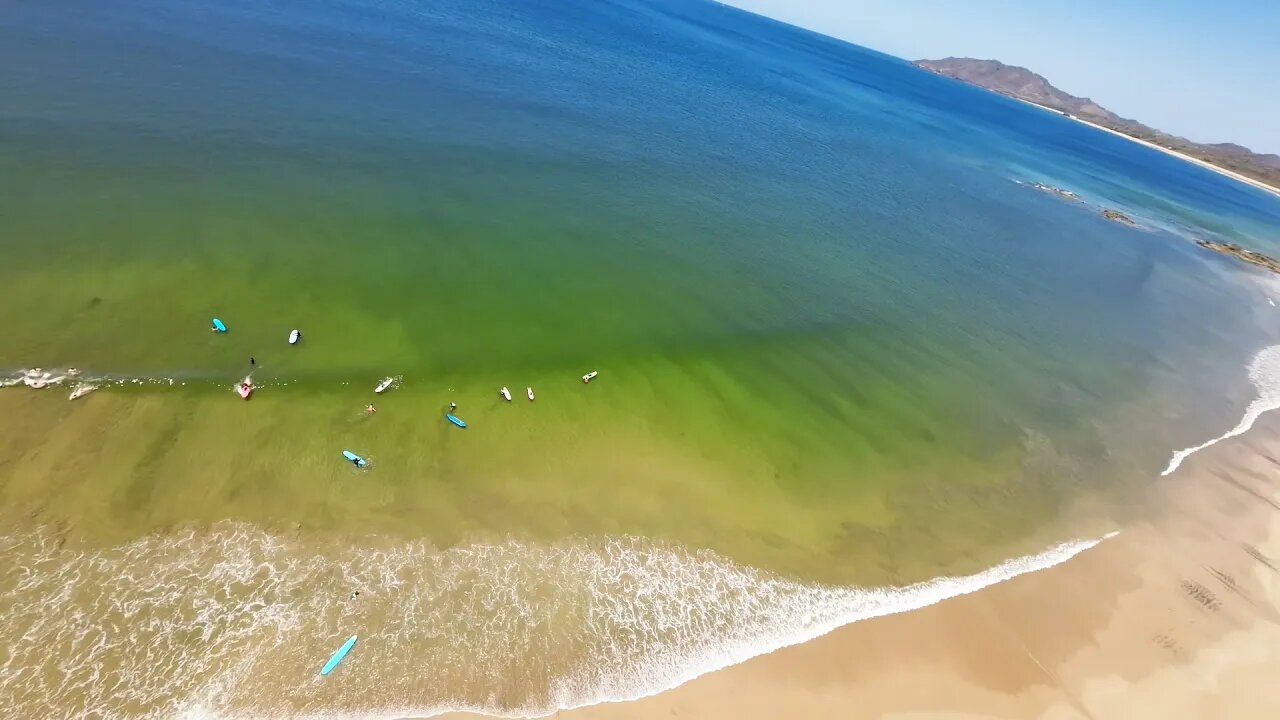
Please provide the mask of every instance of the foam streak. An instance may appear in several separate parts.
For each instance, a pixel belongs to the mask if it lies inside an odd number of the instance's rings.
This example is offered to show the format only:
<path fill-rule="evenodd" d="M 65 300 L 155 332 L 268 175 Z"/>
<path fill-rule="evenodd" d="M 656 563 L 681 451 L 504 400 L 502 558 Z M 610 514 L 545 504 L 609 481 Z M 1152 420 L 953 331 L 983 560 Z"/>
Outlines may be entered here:
<path fill-rule="evenodd" d="M 0 539 L 0 633 L 10 641 L 0 663 L 0 705 L 24 717 L 424 717 L 457 710 L 512 717 L 544 716 L 558 710 L 652 695 L 729 665 L 813 638 L 859 620 L 910 611 L 1067 561 L 1101 540 L 1072 541 L 963 577 L 945 577 L 902 587 L 860 588 L 798 582 L 742 565 L 710 552 L 634 537 L 583 539 L 547 545 L 514 542 L 437 550 L 422 542 L 371 548 L 333 540 L 283 538 L 244 524 L 223 523 L 207 530 L 152 536 L 120 547 L 80 551 L 68 550 L 51 534 Z M 361 634 L 360 648 L 343 663 L 340 682 L 317 682 L 319 666 L 342 638 L 355 632 Z"/>
<path fill-rule="evenodd" d="M 1271 346 L 1259 352 L 1249 366 L 1249 377 L 1258 392 L 1258 396 L 1250 403 L 1239 423 L 1232 429 L 1223 435 L 1196 446 L 1175 451 L 1161 476 L 1167 476 L 1175 472 L 1187 457 L 1219 442 L 1239 436 L 1250 430 L 1259 417 L 1265 413 L 1280 408 L 1280 346 Z"/>

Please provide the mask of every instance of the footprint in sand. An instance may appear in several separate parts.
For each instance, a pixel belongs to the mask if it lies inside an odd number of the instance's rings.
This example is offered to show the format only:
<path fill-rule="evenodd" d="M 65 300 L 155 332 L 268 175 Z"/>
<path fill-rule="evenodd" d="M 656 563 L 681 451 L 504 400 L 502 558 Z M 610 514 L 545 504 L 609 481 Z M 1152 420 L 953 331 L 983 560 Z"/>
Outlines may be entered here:
<path fill-rule="evenodd" d="M 1185 579 L 1179 584 L 1184 593 L 1203 608 L 1212 612 L 1218 611 L 1221 607 L 1221 602 L 1211 590 L 1198 582 Z"/>
<path fill-rule="evenodd" d="M 1162 649 L 1167 651 L 1176 656 L 1182 655 L 1183 649 L 1179 642 L 1173 637 L 1164 633 L 1160 633 L 1153 636 L 1152 642 Z"/>

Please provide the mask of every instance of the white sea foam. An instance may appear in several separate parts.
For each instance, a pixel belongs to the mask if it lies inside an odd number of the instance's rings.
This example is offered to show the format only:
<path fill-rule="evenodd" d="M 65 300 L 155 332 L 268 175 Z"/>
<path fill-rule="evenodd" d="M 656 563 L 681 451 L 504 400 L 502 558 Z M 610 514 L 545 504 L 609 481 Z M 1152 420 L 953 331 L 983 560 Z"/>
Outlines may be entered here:
<path fill-rule="evenodd" d="M 1257 396 L 1247 407 L 1243 417 L 1234 428 L 1223 435 L 1196 446 L 1187 448 L 1174 452 L 1166 468 L 1160 475 L 1166 476 L 1176 471 L 1185 459 L 1191 455 L 1224 440 L 1239 436 L 1247 432 L 1264 413 L 1280 408 L 1280 346 L 1271 346 L 1260 351 L 1249 365 L 1248 374 L 1250 380 L 1257 390 Z"/>
<path fill-rule="evenodd" d="M 713 553 L 632 537 L 536 545 L 512 541 L 437 550 L 424 543 L 374 547 L 285 538 L 242 524 L 223 523 L 208 530 L 149 537 L 127 545 L 97 550 L 68 550 L 51 533 L 0 539 L 0 628 L 10 651 L 0 662 L 0 706 L 23 717 L 423 717 L 460 709 L 502 716 L 541 716 L 565 708 L 644 697 L 784 646 L 801 643 L 858 620 L 910 611 L 1064 562 L 1101 541 L 1072 541 L 965 577 L 944 577 L 899 588 L 855 588 L 799 582 L 738 564 Z M 338 673 L 321 683 L 317 669 L 342 639 L 354 632 L 361 639 Z"/>
<path fill-rule="evenodd" d="M 20 384 L 33 389 L 43 389 L 61 383 L 75 373 L 59 370 L 45 370 L 41 368 L 33 368 L 31 369 L 22 369 L 8 374 L 9 376 L 0 380 L 0 387 L 7 387 Z"/>
<path fill-rule="evenodd" d="M 102 388 L 117 388 L 131 386 L 156 387 L 183 387 L 189 384 L 225 385 L 227 378 L 185 373 L 173 376 L 165 375 L 101 374 L 77 371 L 73 369 L 60 370 L 35 369 L 0 370 L 0 389 L 20 385 L 33 389 L 43 389 L 72 379 Z M 268 381 L 260 383 L 255 382 L 255 387 L 266 387 L 289 384 L 293 381 Z"/>

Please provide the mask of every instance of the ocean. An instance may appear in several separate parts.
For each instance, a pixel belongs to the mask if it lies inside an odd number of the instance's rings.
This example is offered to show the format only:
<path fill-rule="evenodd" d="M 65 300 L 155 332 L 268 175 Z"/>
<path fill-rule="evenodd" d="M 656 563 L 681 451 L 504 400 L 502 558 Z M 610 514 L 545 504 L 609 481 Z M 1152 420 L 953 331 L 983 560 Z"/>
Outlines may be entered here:
<path fill-rule="evenodd" d="M 551 4 L 520 0 L 130 0 L 110 2 L 16 4 L 0 26 L 0 570 L 0 704 L 26 717 L 404 717 L 461 709 L 516 716 L 655 693 L 708 671 L 867 617 L 908 610 L 1066 560 L 1096 543 L 1188 450 L 1247 426 L 1280 403 L 1276 280 L 1193 242 L 1223 239 L 1280 255 L 1280 198 L 1077 122 L 919 70 L 904 61 L 723 6 L 694 0 L 600 0 Z M 318 668 L 350 634 L 361 639 L 337 672 L 321 680 Z M 22 380 L 35 367 L 59 382 L 37 390 Z M 246 403 L 232 390 L 250 372 L 257 389 Z M 1136 229 L 1102 217 L 1108 207 L 1134 217 Z M 1080 203 L 1035 188 L 1037 182 L 1075 192 Z M 366 456 L 369 468 L 352 468 L 342 450 Z M 99 389 L 69 402 L 77 382 Z M 445 422 L 450 402 L 467 429 Z"/>

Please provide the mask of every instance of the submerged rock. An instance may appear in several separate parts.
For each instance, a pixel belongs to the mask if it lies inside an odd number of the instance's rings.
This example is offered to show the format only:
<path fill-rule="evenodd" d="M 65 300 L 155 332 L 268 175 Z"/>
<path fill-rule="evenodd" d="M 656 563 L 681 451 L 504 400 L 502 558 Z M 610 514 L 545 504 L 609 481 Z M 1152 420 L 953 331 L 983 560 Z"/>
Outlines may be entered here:
<path fill-rule="evenodd" d="M 1276 273 L 1280 273 L 1280 261 L 1258 252 L 1246 249 L 1234 243 L 1225 243 L 1208 240 L 1197 239 L 1196 244 L 1206 249 L 1233 256 L 1244 261 L 1267 269 Z"/>
<path fill-rule="evenodd" d="M 1103 209 L 1102 214 L 1108 219 L 1123 224 L 1135 227 L 1137 227 L 1137 223 L 1132 218 L 1121 212 L 1110 209 Z"/>

